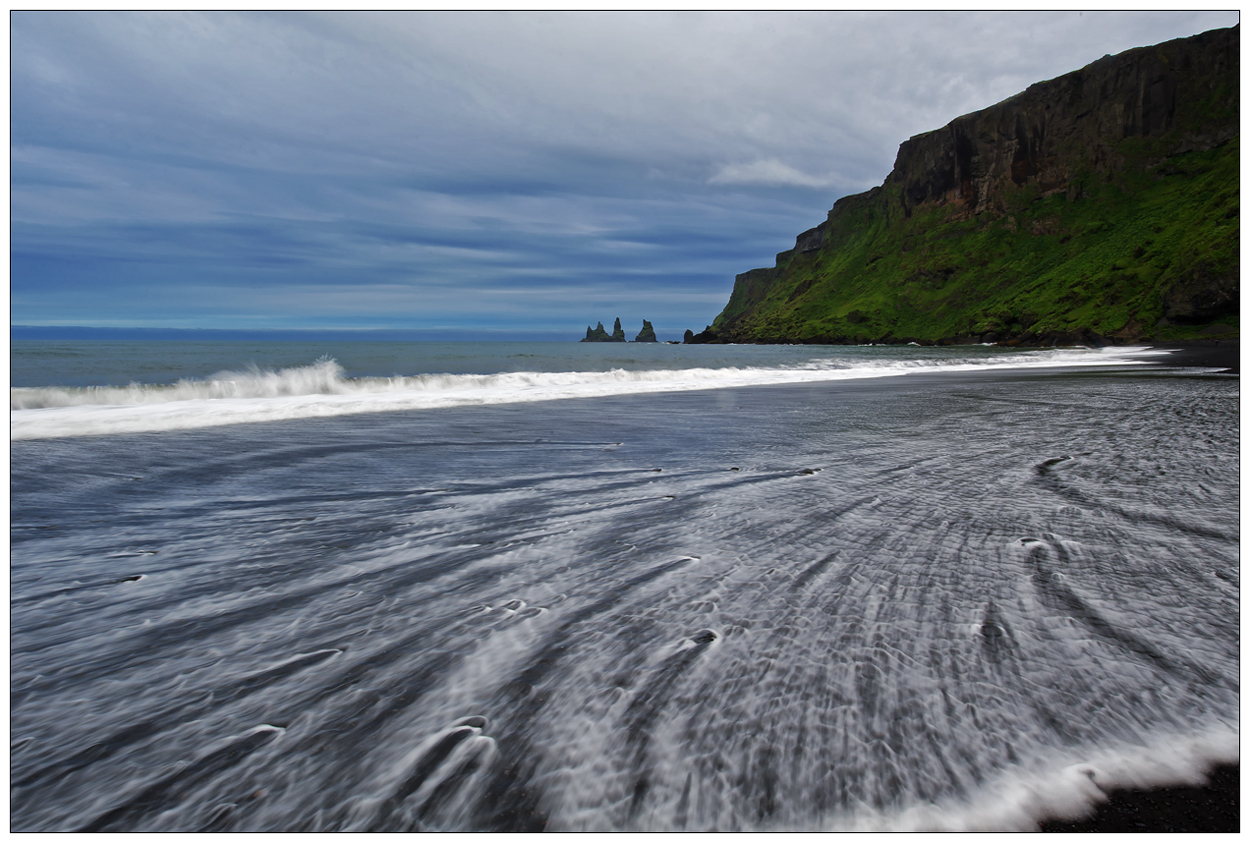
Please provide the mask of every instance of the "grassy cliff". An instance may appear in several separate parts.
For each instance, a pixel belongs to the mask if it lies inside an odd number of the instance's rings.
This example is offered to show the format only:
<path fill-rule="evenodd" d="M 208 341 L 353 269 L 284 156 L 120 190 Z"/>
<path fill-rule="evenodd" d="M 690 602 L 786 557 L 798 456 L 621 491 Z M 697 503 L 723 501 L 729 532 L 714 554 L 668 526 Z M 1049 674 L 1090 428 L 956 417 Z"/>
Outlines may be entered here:
<path fill-rule="evenodd" d="M 838 201 L 824 223 L 798 237 L 794 248 L 778 255 L 776 266 L 740 274 L 726 308 L 699 340 L 743 342 L 1002 342 L 1013 344 L 1158 341 L 1227 338 L 1238 336 L 1239 264 L 1239 27 L 1112 56 L 902 144 L 894 170 L 881 187 Z"/>

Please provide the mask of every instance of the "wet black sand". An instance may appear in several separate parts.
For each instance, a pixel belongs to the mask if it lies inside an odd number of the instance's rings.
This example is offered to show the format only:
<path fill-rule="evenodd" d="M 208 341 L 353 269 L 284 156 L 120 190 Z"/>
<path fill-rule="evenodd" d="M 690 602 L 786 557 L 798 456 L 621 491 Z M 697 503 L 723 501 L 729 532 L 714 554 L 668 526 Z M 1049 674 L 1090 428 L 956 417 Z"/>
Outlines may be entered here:
<path fill-rule="evenodd" d="M 1239 765 L 1218 766 L 1211 773 L 1206 787 L 1170 787 L 1147 790 L 1124 790 L 1113 792 L 1092 818 L 1077 822 L 1052 821 L 1042 824 L 1041 831 L 1051 832 L 1238 832 L 1240 828 L 1240 784 Z M 1239 344 L 1234 341 L 1215 344 L 1168 348 L 1173 353 L 1157 362 L 1164 366 L 1222 367 L 1232 374 L 1239 374 Z"/>
<path fill-rule="evenodd" d="M 939 785 L 974 770 L 1012 771 L 1003 742 L 1044 759 L 1059 745 L 1096 749 L 1126 720 L 1141 734 L 1208 723 L 1196 708 L 1231 721 L 1237 702 L 1236 377 L 1169 373 L 1158 371 L 917 374 L 892 381 L 732 390 L 230 427 L 206 431 L 14 444 L 13 511 L 14 827 L 20 829 L 257 830 L 529 828 L 541 803 L 553 829 L 810 828 L 845 805 L 932 804 L 955 794 Z M 1128 794 L 1129 815 L 1096 815 L 1094 828 L 1136 831 L 1196 828 L 1224 792 L 1222 830 L 1236 830 L 1239 775 L 1195 792 Z M 940 681 L 966 706 L 949 715 L 916 703 Z M 451 731 L 467 714 L 489 719 L 489 734 Z M 1081 625 L 1072 639 L 1039 636 L 1076 614 Z M 471 736 L 491 756 L 451 756 Z M 884 752 L 863 738 L 898 730 Z"/>
<path fill-rule="evenodd" d="M 1041 831 L 1049 832 L 1238 832 L 1240 828 L 1239 815 L 1239 765 L 1219 766 L 1211 773 L 1207 787 L 1169 787 L 1150 790 L 1125 790 L 1113 792 L 1092 818 L 1077 822 L 1052 821 L 1042 824 Z"/>
<path fill-rule="evenodd" d="M 1181 346 L 1161 345 L 1157 347 L 1167 349 L 1172 353 L 1159 361 L 1159 365 L 1170 366 L 1222 367 L 1232 374 L 1239 374 L 1239 343 L 1232 341 L 1222 341 L 1218 344 Z"/>

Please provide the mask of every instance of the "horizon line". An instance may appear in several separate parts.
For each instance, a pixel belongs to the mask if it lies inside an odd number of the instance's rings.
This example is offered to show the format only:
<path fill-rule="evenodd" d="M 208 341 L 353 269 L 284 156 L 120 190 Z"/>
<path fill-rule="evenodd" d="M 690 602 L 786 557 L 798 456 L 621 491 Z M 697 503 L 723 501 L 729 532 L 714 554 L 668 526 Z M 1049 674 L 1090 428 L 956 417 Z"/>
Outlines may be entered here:
<path fill-rule="evenodd" d="M 584 337 L 584 329 L 563 330 L 551 329 L 519 330 L 515 328 L 354 328 L 289 327 L 285 328 L 212 328 L 10 324 L 10 340 L 33 339 L 55 340 L 112 339 L 177 339 L 298 340 L 331 339 L 369 341 L 427 341 L 578 342 Z M 676 332 L 675 337 L 679 340 L 682 335 Z"/>

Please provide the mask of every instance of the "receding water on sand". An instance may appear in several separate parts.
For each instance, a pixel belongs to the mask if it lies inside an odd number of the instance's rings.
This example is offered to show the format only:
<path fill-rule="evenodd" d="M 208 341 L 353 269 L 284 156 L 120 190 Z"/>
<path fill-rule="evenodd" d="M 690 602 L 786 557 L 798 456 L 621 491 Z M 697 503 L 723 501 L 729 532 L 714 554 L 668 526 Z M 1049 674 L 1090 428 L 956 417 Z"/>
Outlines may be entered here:
<path fill-rule="evenodd" d="M 189 830 L 1033 828 L 1042 817 L 1079 814 L 1112 785 L 1197 780 L 1211 763 L 1238 759 L 1238 379 L 1151 369 L 1077 372 L 946 374 L 357 415 L 170 432 L 15 441 L 11 453 L 11 827 L 15 830 Z"/>

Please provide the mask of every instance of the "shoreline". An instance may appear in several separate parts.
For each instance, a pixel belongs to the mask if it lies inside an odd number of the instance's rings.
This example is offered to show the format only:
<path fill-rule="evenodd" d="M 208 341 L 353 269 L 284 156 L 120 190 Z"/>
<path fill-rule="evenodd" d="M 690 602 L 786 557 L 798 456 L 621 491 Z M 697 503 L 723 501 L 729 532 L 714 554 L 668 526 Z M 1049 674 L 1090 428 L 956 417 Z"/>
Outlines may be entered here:
<path fill-rule="evenodd" d="M 1099 806 L 1092 817 L 1078 821 L 1051 820 L 1040 823 L 1040 831 L 1064 833 L 1081 832 L 1158 832 L 1235 833 L 1240 831 L 1240 775 L 1239 764 L 1218 765 L 1210 772 L 1206 786 L 1171 786 L 1148 789 L 1125 789 L 1110 791 L 1108 801 Z"/>
<path fill-rule="evenodd" d="M 112 824 L 133 831 L 213 820 L 219 830 L 296 827 L 321 810 L 332 824 L 363 793 L 405 793 L 415 774 L 457 776 L 462 755 L 437 758 L 419 746 L 487 747 L 452 718 L 486 716 L 502 761 L 548 753 L 561 778 L 505 778 L 503 764 L 454 781 L 449 824 L 524 828 L 524 810 L 550 786 L 554 828 L 611 819 L 639 765 L 626 729 L 655 748 L 637 816 L 652 830 L 737 825 L 816 830 L 827 816 L 872 828 L 1039 830 L 1045 819 L 1098 819 L 1104 794 L 1071 767 L 1085 764 L 1110 783 L 1203 783 L 1213 761 L 1236 761 L 1236 541 L 1212 529 L 1202 543 L 1212 575 L 1160 595 L 1153 570 L 1173 570 L 1192 557 L 1170 539 L 1189 525 L 1236 524 L 1236 476 L 1226 454 L 1236 454 L 1236 377 L 1121 363 L 1102 369 L 928 373 L 855 381 L 570 401 L 563 404 L 467 406 L 442 413 L 331 419 L 189 436 L 14 444 L 14 594 L 20 679 L 75 667 L 75 652 L 111 666 L 66 688 L 22 680 L 17 739 L 56 724 L 61 700 L 109 714 L 84 737 L 68 731 L 53 752 L 23 742 L 14 778 L 28 781 L 13 822 L 30 829 Z M 125 701 L 155 686 L 173 707 L 188 693 L 213 693 L 214 707 L 180 713 L 194 739 L 151 752 L 209 760 L 242 740 L 230 694 L 272 672 L 272 663 L 300 670 L 261 688 L 256 703 L 280 711 L 322 693 L 315 719 L 224 773 L 237 793 L 282 792 L 281 801 L 236 800 L 230 812 L 216 810 L 232 791 L 184 777 L 129 813 L 98 787 L 148 788 L 119 755 L 55 780 L 57 758 L 86 757 L 91 740 L 133 733 Z M 1172 520 L 1143 528 L 1135 513 L 1072 506 L 1056 533 L 1092 548 L 1062 565 L 1051 536 L 1017 555 L 994 551 L 1049 525 L 1031 492 L 1052 478 L 1170 514 Z M 113 635 L 120 618 L 188 617 L 179 583 L 190 560 L 198 599 L 230 610 L 196 629 L 190 651 Z M 389 708 L 365 731 L 351 678 L 363 663 L 378 693 L 402 694 L 418 671 L 428 700 L 481 699 L 481 709 L 443 713 L 440 704 Z M 874 734 L 858 690 L 841 702 L 847 717 L 814 731 L 834 689 L 862 677 L 873 677 L 872 715 L 901 729 L 891 758 L 841 747 Z M 1075 612 L 1068 593 L 1127 608 L 1094 622 L 1114 640 L 1054 648 L 1027 643 Z M 1121 671 L 1124 644 L 1145 641 L 1160 660 L 1194 651 L 1191 606 L 1200 606 L 1206 686 L 1176 681 L 1144 659 Z M 1214 815 L 1191 800 L 1092 830 L 1160 831 Z M 691 779 L 690 813 L 676 810 L 692 758 L 723 759 L 734 780 Z M 967 706 L 945 721 L 912 706 L 938 682 Z M 628 705 L 629 694 L 677 717 L 695 693 L 714 701 L 673 728 Z M 976 764 L 1007 741 L 1027 752 L 1023 766 Z M 298 742 L 334 729 L 349 737 L 310 760 Z M 1157 475 L 1118 457 L 1165 443 Z M 184 662 L 211 646 L 225 654 L 172 685 Z M 451 605 L 411 623 L 393 611 L 394 594 L 410 606 Z M 568 664 L 542 675 L 544 706 L 524 708 L 557 646 Z M 85 649 L 39 648 L 49 634 L 95 643 Z M 359 566 L 367 591 L 345 595 L 344 566 Z M 902 797 L 868 808 L 891 773 Z M 384 828 L 408 818 L 401 809 L 360 819 Z M 93 484 L 53 501 L 49 481 Z M 893 657 L 937 648 L 947 653 L 938 664 Z M 1050 570 L 1064 571 L 1067 594 L 1044 593 Z M 58 580 L 87 586 L 67 597 L 49 587 L 54 563 Z M 1239 802 L 1225 799 L 1218 831 L 1237 821 Z M 1166 439 L 1197 401 L 1185 441 Z M 1037 721 L 1041 705 L 1057 723 L 1082 724 L 1065 733 Z M 585 701 L 587 685 L 604 689 L 607 709 Z M 271 584 L 308 597 L 278 605 Z M 462 606 L 482 627 L 443 620 Z M 771 637 L 762 651 L 739 618 Z M 760 680 L 759 653 L 779 665 Z M 310 656 L 307 628 L 326 636 Z M 498 627 L 493 651 L 474 644 Z M 687 729 L 688 740 L 666 743 L 671 728 Z M 120 664 L 136 680 L 115 686 Z M 180 625 L 156 643 L 182 641 Z M 405 737 L 390 755 L 385 736 Z M 1043 575 L 1021 578 L 1021 562 Z M 587 790 L 555 790 L 581 780 Z"/>
<path fill-rule="evenodd" d="M 1227 369 L 1230 374 L 1239 374 L 1239 365 L 1240 361 L 1239 344 L 1235 342 L 1226 342 L 1215 345 L 1200 345 L 1162 344 L 1151 346 L 1153 348 L 1173 352 L 1165 358 L 1159 361 L 1159 365 L 1170 367 L 1178 366 L 1210 367 Z"/>

